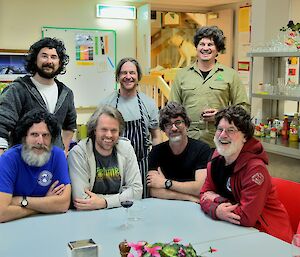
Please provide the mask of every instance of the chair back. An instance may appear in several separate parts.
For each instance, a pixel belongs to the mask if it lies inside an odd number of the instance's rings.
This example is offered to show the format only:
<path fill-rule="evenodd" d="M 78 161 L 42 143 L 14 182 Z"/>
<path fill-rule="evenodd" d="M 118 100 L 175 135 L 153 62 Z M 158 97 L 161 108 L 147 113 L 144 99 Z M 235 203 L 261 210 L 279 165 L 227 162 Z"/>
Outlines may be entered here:
<path fill-rule="evenodd" d="M 289 215 L 293 231 L 296 233 L 300 219 L 300 183 L 295 182 L 287 180 L 280 178 L 273 177 L 272 180 L 273 183 L 276 187 L 279 199 L 285 207 Z"/>

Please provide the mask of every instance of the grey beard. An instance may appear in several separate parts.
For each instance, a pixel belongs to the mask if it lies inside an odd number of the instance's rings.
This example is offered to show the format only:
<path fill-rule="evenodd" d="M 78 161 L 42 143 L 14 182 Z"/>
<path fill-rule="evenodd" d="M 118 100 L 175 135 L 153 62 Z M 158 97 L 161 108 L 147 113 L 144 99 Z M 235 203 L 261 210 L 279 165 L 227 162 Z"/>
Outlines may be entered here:
<path fill-rule="evenodd" d="M 169 141 L 172 143 L 176 143 L 181 141 L 182 139 L 182 135 L 176 135 L 178 136 L 170 137 L 169 136 Z"/>
<path fill-rule="evenodd" d="M 23 145 L 21 153 L 21 156 L 25 163 L 29 165 L 29 166 L 40 167 L 47 163 L 49 161 L 51 154 L 51 147 L 47 152 L 45 149 L 45 152 L 41 154 L 37 154 L 28 146 L 24 144 Z"/>

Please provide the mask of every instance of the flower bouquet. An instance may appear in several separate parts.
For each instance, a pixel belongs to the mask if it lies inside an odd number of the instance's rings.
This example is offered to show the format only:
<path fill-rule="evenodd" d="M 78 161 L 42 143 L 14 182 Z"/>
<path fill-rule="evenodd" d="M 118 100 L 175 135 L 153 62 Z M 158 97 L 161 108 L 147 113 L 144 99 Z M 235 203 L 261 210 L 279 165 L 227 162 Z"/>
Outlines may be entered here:
<path fill-rule="evenodd" d="M 296 45 L 294 46 L 298 49 L 296 50 L 300 50 L 300 43 L 299 39 L 300 31 L 300 23 L 293 24 L 295 23 L 291 20 L 290 20 L 287 25 L 286 27 L 283 27 L 279 30 L 286 33 L 287 33 L 287 35 L 285 39 L 284 38 L 284 43 L 289 46 L 291 46 Z"/>
<path fill-rule="evenodd" d="M 210 247 L 209 250 L 204 252 L 199 255 L 198 256 L 195 250 L 191 244 L 185 245 L 178 243 L 182 240 L 179 238 L 174 238 L 171 242 L 167 243 L 159 243 L 150 244 L 144 241 L 140 241 L 136 243 L 128 243 L 128 246 L 132 248 L 136 251 L 137 255 L 135 256 L 140 257 L 206 257 L 202 254 L 208 253 L 212 253 L 218 250 L 215 249 Z M 135 257 L 134 253 L 130 253 L 129 252 L 128 257 Z"/>

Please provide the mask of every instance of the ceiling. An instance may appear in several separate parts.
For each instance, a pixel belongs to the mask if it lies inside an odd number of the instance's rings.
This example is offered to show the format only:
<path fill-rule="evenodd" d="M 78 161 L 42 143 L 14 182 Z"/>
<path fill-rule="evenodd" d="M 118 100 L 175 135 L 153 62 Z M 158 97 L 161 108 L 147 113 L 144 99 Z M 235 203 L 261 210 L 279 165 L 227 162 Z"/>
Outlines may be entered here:
<path fill-rule="evenodd" d="M 120 2 L 134 3 L 138 5 L 142 5 L 147 3 L 151 4 L 151 9 L 153 10 L 164 11 L 175 11 L 188 12 L 186 11 L 194 12 L 205 11 L 205 12 L 209 11 L 213 8 L 219 6 L 236 3 L 245 3 L 245 0 L 117 0 Z"/>

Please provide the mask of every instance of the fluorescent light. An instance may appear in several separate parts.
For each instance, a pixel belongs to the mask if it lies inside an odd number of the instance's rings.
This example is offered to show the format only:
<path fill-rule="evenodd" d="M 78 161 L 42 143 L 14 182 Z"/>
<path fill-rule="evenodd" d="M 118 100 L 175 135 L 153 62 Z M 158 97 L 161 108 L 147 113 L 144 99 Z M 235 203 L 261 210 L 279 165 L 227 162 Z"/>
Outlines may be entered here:
<path fill-rule="evenodd" d="M 104 18 L 108 18 L 127 19 L 136 19 L 136 7 L 132 6 L 116 6 L 101 4 L 97 4 L 97 17 Z"/>

